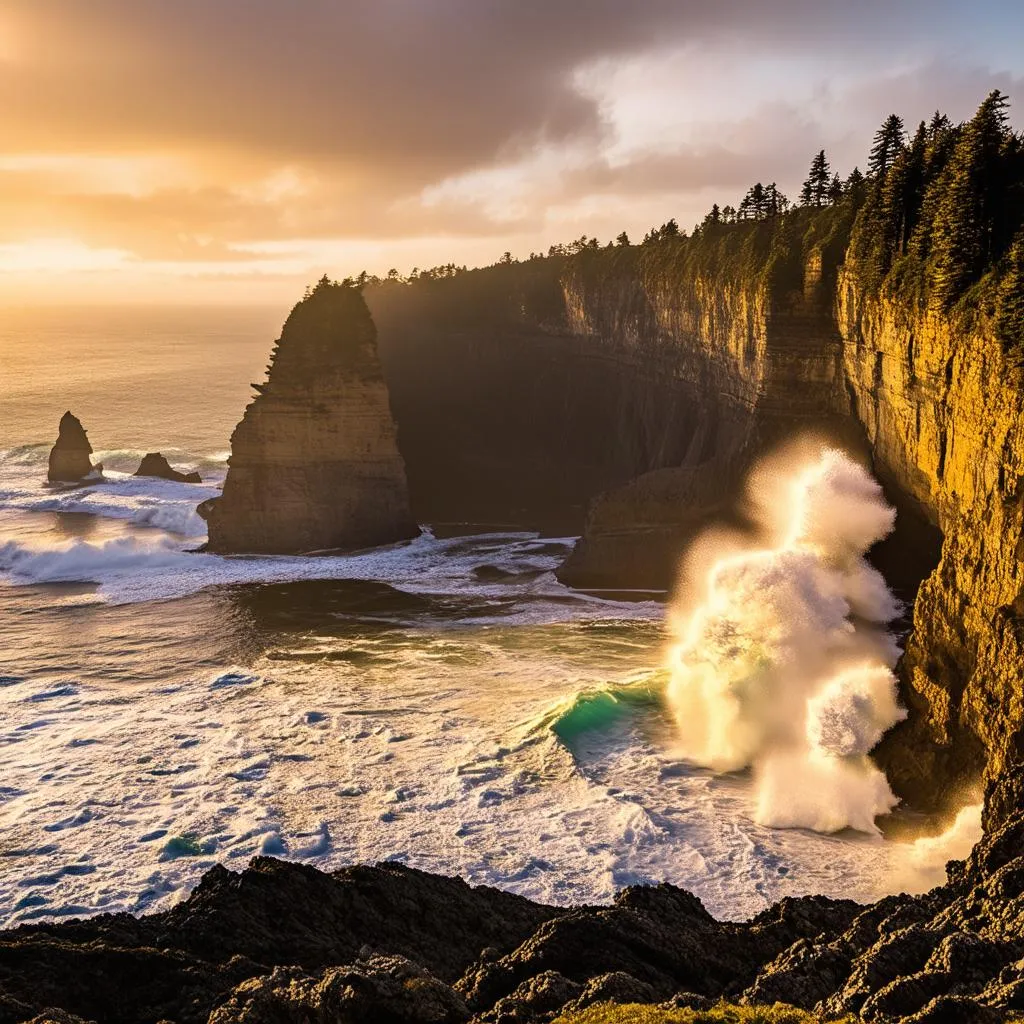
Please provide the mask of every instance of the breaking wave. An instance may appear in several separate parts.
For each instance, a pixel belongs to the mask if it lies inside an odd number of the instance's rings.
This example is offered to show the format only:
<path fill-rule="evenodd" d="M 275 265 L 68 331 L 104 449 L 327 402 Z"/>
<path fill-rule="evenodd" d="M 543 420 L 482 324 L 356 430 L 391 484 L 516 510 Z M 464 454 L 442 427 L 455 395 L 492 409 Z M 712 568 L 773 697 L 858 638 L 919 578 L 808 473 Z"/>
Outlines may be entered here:
<path fill-rule="evenodd" d="M 895 515 L 870 473 L 839 450 L 820 449 L 812 454 L 794 453 L 769 460 L 753 473 L 749 488 L 751 511 L 758 526 L 757 539 L 719 534 L 706 536 L 691 553 L 684 599 L 673 619 L 676 641 L 671 654 L 668 698 L 674 713 L 679 751 L 688 760 L 721 772 L 753 768 L 757 795 L 756 819 L 760 824 L 835 832 L 847 827 L 877 833 L 876 819 L 898 803 L 883 774 L 867 756 L 884 732 L 907 714 L 897 703 L 893 667 L 900 651 L 885 626 L 898 616 L 902 607 L 864 556 L 871 546 L 892 531 Z"/>

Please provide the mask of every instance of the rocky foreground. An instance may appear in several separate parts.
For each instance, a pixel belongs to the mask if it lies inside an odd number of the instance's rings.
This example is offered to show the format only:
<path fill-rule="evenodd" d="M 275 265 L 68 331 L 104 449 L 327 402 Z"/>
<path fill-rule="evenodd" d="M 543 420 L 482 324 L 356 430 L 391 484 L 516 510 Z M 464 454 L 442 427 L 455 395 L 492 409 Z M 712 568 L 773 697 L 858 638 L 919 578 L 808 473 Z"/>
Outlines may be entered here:
<path fill-rule="evenodd" d="M 170 911 L 136 919 L 124 913 L 65 923 L 24 926 L 0 934 L 0 1024 L 11 1024 L 49 1013 L 49 1019 L 224 1024 L 327 1021 L 434 1024 L 540 1022 L 601 1002 L 707 1006 L 721 998 L 745 1004 L 788 1003 L 831 1019 L 850 1015 L 876 1022 L 1001 1022 L 1024 1005 L 1024 774 L 1015 772 L 988 792 L 984 838 L 967 861 L 950 863 L 947 884 L 923 896 L 890 896 L 869 907 L 815 896 L 784 900 L 745 923 L 718 922 L 692 894 L 669 885 L 626 888 L 610 907 L 553 908 L 493 889 L 388 863 L 324 873 L 299 864 L 258 857 L 240 875 L 215 866 L 187 900 Z"/>

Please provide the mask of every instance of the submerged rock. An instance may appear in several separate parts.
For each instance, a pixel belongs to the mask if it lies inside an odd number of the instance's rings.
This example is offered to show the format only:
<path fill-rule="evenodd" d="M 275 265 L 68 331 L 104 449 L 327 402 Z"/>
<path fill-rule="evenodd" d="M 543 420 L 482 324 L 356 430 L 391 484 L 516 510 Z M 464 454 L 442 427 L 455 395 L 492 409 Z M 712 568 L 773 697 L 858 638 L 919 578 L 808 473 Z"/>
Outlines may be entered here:
<path fill-rule="evenodd" d="M 102 465 L 92 465 L 90 457 L 93 450 L 80 421 L 68 410 L 60 420 L 58 438 L 49 455 L 48 480 L 52 482 L 78 482 L 94 473 L 102 472 Z"/>
<path fill-rule="evenodd" d="M 177 482 L 197 484 L 203 482 L 198 472 L 183 473 L 175 470 L 171 467 L 166 458 L 159 452 L 154 453 L 150 452 L 144 456 L 134 476 L 144 476 L 161 478 Z"/>
<path fill-rule="evenodd" d="M 232 435 L 232 453 L 221 499 L 202 505 L 209 527 L 209 550 L 217 552 L 293 553 L 367 547 L 413 538 L 419 531 L 410 511 L 404 463 L 397 446 L 396 430 L 377 353 L 375 326 L 359 289 L 323 280 L 290 314 L 273 352 L 266 383 L 255 386 L 257 394 Z"/>

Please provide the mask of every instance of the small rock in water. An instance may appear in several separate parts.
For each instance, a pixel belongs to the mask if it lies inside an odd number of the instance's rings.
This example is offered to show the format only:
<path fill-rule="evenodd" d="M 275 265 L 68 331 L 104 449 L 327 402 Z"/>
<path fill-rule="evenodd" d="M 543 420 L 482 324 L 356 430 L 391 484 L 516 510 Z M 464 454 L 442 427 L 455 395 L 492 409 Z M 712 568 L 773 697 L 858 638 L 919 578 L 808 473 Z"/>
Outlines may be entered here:
<path fill-rule="evenodd" d="M 161 478 L 177 482 L 198 484 L 202 482 L 199 472 L 182 473 L 172 468 L 161 452 L 150 452 L 144 456 L 134 476 L 144 476 Z"/>

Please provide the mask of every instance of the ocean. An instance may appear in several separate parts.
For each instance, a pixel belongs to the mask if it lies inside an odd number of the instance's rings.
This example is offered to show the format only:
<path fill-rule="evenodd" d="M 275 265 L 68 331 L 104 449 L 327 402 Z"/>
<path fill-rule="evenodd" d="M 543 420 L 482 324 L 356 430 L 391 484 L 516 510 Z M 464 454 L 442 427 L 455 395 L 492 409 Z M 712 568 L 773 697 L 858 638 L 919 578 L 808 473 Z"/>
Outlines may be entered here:
<path fill-rule="evenodd" d="M 687 764 L 674 750 L 672 721 L 664 699 L 667 636 L 664 604 L 620 601 L 569 591 L 552 574 L 574 539 L 513 532 L 430 530 L 413 542 L 343 557 L 223 557 L 196 552 L 206 534 L 194 506 L 219 490 L 231 436 L 287 310 L 101 308 L 6 312 L 0 330 L 0 925 L 105 912 L 159 910 L 182 898 L 215 862 L 238 870 L 259 853 L 292 858 L 324 868 L 391 859 L 558 904 L 607 902 L 625 885 L 665 881 L 691 889 L 718 917 L 745 918 L 786 895 L 814 892 L 865 900 L 878 896 L 907 847 L 856 831 L 828 834 L 756 825 L 749 773 L 716 773 Z M 46 486 L 46 460 L 66 409 L 80 417 L 105 471 L 103 481 L 69 489 Z M 130 476 L 144 453 L 159 450 L 178 468 L 199 469 L 204 483 L 189 485 Z"/>

